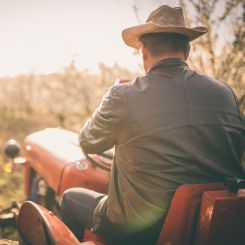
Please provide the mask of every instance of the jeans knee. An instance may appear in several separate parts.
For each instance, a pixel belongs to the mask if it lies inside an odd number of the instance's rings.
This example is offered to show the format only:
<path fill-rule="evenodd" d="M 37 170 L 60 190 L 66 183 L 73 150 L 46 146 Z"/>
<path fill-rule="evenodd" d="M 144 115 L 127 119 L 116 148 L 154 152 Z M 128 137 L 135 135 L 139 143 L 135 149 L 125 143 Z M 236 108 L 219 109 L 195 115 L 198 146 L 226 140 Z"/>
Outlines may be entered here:
<path fill-rule="evenodd" d="M 73 188 L 69 188 L 71 189 L 67 189 L 63 194 L 60 202 L 61 210 L 65 208 L 64 207 L 70 206 L 69 205 L 69 200 L 73 199 L 71 198 L 73 190 Z"/>

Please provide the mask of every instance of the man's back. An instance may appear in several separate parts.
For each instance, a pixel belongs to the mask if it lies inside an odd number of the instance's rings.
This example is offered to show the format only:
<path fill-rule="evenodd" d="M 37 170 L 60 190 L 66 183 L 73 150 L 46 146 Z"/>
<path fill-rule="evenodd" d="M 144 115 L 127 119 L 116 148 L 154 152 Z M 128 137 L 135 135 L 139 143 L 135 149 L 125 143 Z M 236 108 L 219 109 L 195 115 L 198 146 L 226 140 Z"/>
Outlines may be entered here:
<path fill-rule="evenodd" d="M 139 229 L 148 225 L 166 214 L 169 202 L 176 188 L 184 183 L 221 182 L 228 176 L 242 177 L 242 172 L 240 164 L 243 151 L 243 123 L 232 91 L 225 85 L 220 82 L 190 70 L 184 61 L 177 59 L 169 59 L 156 64 L 146 75 L 127 85 L 120 86 L 113 94 L 114 107 L 120 111 L 120 105 L 125 107 L 122 123 L 117 127 L 115 157 L 108 197 L 106 214 L 110 221 L 117 223 L 129 223 Z M 117 103 L 117 101 L 124 101 L 124 103 Z"/>

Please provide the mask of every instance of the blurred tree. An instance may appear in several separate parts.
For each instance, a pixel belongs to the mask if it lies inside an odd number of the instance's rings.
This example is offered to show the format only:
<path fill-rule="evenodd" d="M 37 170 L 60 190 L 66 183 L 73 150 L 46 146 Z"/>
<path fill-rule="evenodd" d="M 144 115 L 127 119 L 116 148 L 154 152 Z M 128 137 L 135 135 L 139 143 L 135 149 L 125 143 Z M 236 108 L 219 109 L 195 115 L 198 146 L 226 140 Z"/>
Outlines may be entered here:
<path fill-rule="evenodd" d="M 102 63 L 100 63 L 100 65 L 99 63 L 100 73 L 99 78 L 100 76 L 99 82 L 100 80 L 99 85 L 102 90 L 100 96 L 102 96 L 106 91 L 109 87 L 113 85 L 116 79 L 131 80 L 136 78 L 139 74 L 136 72 L 132 72 L 125 68 L 121 67 L 116 63 L 111 67 L 106 65 Z"/>
<path fill-rule="evenodd" d="M 35 100 L 38 95 L 37 94 L 38 89 L 36 88 L 38 84 L 35 80 L 36 80 L 36 76 L 32 73 L 28 75 L 21 75 L 14 77 L 5 77 L 0 80 L 0 105 L 1 113 L 7 113 L 10 117 L 11 115 L 22 116 L 31 116 L 33 111 L 33 107 L 35 104 Z"/>
<path fill-rule="evenodd" d="M 79 72 L 75 66 L 74 61 L 70 61 L 72 62 L 66 67 L 64 69 L 62 73 L 53 74 L 46 77 L 43 82 L 43 89 L 47 91 L 46 100 L 47 104 L 46 105 L 49 110 L 56 118 L 60 126 L 64 127 L 70 125 L 75 118 L 80 117 L 81 119 L 91 114 L 93 109 L 93 92 L 96 86 L 98 78 L 90 74 L 86 71 Z"/>
<path fill-rule="evenodd" d="M 15 90 L 15 99 L 16 104 L 18 107 L 18 111 L 23 112 L 28 116 L 29 116 L 32 114 L 33 110 L 34 100 L 37 89 L 34 88 L 36 84 L 35 83 L 35 75 L 32 73 L 28 74 L 30 75 L 22 75 L 17 77 L 16 85 Z"/>
<path fill-rule="evenodd" d="M 64 127 L 75 130 L 79 129 L 87 118 L 90 117 L 93 112 L 98 105 L 103 95 L 110 86 L 112 86 L 116 78 L 127 79 L 133 79 L 138 75 L 116 64 L 112 66 L 108 66 L 102 63 L 99 64 L 100 72 L 99 74 L 92 74 L 85 70 L 79 71 L 72 60 L 69 65 L 64 68 L 62 72 L 45 75 L 36 74 L 22 75 L 14 77 L 8 77 L 0 78 L 0 120 L 4 120 L 19 117 L 27 118 L 41 116 L 54 117 L 56 120 L 58 125 Z"/>
<path fill-rule="evenodd" d="M 185 17 L 189 25 L 201 25 L 206 26 L 209 30 L 209 32 L 201 38 L 196 40 L 193 47 L 193 54 L 190 59 L 191 65 L 196 69 L 211 75 L 218 79 L 223 81 L 232 87 L 238 98 L 240 108 L 243 113 L 245 112 L 245 81 L 244 70 L 245 66 L 244 59 L 245 30 L 244 21 L 245 7 L 243 0 L 188 0 L 180 0 L 180 5 L 186 10 L 192 8 L 193 14 Z"/>
<path fill-rule="evenodd" d="M 42 78 L 43 82 L 42 89 L 42 97 L 45 102 L 44 106 L 48 109 L 49 113 L 53 114 L 56 118 L 60 126 L 77 130 L 81 127 L 84 122 L 93 112 L 98 105 L 103 95 L 110 86 L 112 86 L 116 78 L 124 78 L 131 79 L 137 75 L 115 64 L 111 67 L 101 63 L 99 64 L 100 74 L 92 74 L 85 70 L 80 71 L 75 67 L 74 60 L 66 67 L 65 67 L 62 73 L 51 74 Z"/>

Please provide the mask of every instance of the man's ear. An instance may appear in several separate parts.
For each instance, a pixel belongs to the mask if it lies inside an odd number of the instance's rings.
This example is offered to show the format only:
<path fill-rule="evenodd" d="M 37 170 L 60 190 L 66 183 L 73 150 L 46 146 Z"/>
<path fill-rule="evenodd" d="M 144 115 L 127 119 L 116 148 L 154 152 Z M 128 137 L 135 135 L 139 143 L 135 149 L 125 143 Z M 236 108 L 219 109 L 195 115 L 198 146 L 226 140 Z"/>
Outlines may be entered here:
<path fill-rule="evenodd" d="M 184 59 L 187 60 L 189 56 L 190 50 L 190 44 L 188 44 L 188 48 L 187 49 L 184 53 Z"/>
<path fill-rule="evenodd" d="M 148 55 L 148 51 L 144 45 L 145 44 L 141 43 L 141 51 L 142 57 L 144 61 L 147 60 Z"/>

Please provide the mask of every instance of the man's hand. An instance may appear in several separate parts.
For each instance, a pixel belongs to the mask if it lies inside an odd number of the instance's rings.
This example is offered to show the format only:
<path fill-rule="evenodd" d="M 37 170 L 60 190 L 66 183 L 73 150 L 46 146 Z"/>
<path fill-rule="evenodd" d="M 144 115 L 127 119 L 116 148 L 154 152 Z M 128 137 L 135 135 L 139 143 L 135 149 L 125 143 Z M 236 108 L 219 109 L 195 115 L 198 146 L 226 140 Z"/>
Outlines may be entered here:
<path fill-rule="evenodd" d="M 127 83 L 131 81 L 126 79 L 121 79 L 117 78 L 114 83 L 114 85 L 117 85 Z"/>

